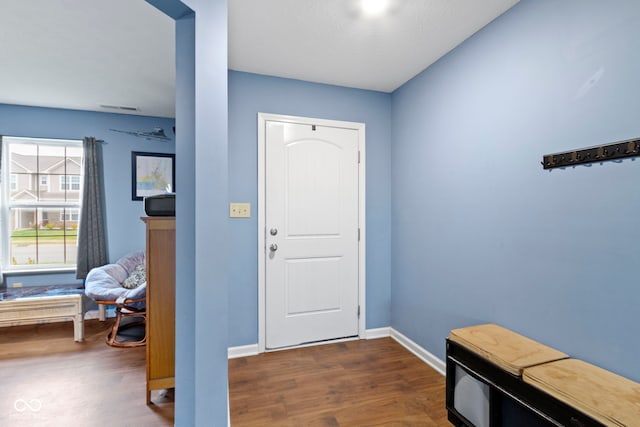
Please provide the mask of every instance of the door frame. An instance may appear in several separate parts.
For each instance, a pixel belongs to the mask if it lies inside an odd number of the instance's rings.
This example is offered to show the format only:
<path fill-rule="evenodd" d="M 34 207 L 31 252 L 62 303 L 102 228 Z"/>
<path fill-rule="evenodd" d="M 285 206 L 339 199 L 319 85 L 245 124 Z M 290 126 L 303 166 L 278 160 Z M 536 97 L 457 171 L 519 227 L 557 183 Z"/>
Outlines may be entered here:
<path fill-rule="evenodd" d="M 266 121 L 273 121 L 353 129 L 358 131 L 359 157 L 358 186 L 358 219 L 360 234 L 358 245 L 358 304 L 360 309 L 358 323 L 358 338 L 365 338 L 366 320 L 366 223 L 365 182 L 366 184 L 365 123 L 341 121 L 264 113 L 258 112 L 258 204 L 257 208 L 258 216 L 258 352 L 263 353 L 266 349 L 266 212 L 265 208 L 266 190 Z"/>

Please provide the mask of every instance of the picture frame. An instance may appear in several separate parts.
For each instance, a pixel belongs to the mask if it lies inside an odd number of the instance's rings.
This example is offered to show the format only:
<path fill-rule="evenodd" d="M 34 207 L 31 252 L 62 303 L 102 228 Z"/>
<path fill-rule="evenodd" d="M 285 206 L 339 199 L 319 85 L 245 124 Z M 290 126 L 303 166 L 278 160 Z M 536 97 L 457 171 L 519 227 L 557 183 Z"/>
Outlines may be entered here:
<path fill-rule="evenodd" d="M 139 152 L 133 151 L 131 154 L 132 196 L 132 200 L 142 200 L 146 197 L 154 195 L 175 192 L 175 154 L 167 153 L 159 153 Z"/>

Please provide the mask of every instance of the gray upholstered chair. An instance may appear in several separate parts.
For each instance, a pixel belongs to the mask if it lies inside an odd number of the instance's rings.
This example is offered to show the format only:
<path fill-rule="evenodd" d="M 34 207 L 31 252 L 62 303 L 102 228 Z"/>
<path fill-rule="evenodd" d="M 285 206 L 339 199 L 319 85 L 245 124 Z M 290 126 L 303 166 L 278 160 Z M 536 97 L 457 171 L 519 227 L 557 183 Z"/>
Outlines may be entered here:
<path fill-rule="evenodd" d="M 134 347 L 144 345 L 146 341 L 146 335 L 133 339 L 127 334 L 118 335 L 129 327 L 144 325 L 146 318 L 146 279 L 144 274 L 145 264 L 145 251 L 131 253 L 121 258 L 114 263 L 94 268 L 88 273 L 85 283 L 85 294 L 99 304 L 100 314 L 100 320 L 105 320 L 104 312 L 105 306 L 115 306 L 116 317 L 113 326 L 106 339 L 107 344 L 118 347 Z"/>

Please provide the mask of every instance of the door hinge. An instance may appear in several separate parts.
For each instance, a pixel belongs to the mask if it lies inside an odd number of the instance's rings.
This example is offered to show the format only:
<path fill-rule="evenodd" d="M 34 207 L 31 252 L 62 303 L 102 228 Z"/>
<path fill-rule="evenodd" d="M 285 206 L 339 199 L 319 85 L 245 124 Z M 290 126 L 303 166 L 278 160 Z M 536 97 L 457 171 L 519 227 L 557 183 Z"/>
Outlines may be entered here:
<path fill-rule="evenodd" d="M 361 153 L 362 152 L 358 151 L 358 164 L 362 163 L 361 162 Z"/>
<path fill-rule="evenodd" d="M 360 234 L 360 228 L 358 228 L 358 242 L 359 242 L 361 238 L 360 236 L 361 232 Z"/>
<path fill-rule="evenodd" d="M 360 305 L 358 305 L 357 312 L 358 319 L 360 316 Z"/>

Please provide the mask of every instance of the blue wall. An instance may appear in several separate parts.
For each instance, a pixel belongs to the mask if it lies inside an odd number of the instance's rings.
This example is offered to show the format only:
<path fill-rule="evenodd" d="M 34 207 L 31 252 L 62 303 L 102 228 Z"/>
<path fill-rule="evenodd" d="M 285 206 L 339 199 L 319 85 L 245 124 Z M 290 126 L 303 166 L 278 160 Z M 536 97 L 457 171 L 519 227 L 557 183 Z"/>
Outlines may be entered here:
<path fill-rule="evenodd" d="M 224 242 L 229 241 L 228 214 L 228 151 L 227 0 L 194 0 L 195 20 L 195 179 L 195 231 L 195 283 L 194 320 L 195 340 L 194 387 L 195 403 L 194 424 L 190 424 L 189 415 L 185 412 L 179 413 L 176 405 L 176 426 L 221 426 L 227 424 L 228 414 L 227 348 L 229 340 L 228 333 L 229 311 L 228 293 L 229 285 L 229 251 Z"/>
<path fill-rule="evenodd" d="M 227 377 L 228 311 L 228 231 L 228 155 L 227 6 L 226 0 L 190 0 L 183 3 L 178 0 L 147 0 L 153 5 L 176 20 L 176 118 L 183 131 L 178 128 L 177 145 L 179 155 L 177 176 L 192 184 L 193 193 L 184 198 L 177 197 L 176 252 L 176 286 L 178 294 L 176 306 L 176 389 L 175 426 L 220 426 L 228 424 Z"/>
<path fill-rule="evenodd" d="M 150 140 L 109 130 L 147 131 L 157 127 L 163 128 L 168 136 L 173 137 L 174 119 L 70 110 L 20 106 L 0 104 L 0 135 L 70 139 L 81 139 L 85 136 L 94 136 L 107 142 L 103 147 L 104 179 L 109 260 L 113 261 L 133 250 L 145 249 L 145 229 L 140 217 L 145 215 L 142 201 L 131 201 L 131 151 L 174 153 L 175 147 L 174 141 L 160 141 Z M 32 285 L 75 282 L 75 273 L 71 274 L 5 276 L 8 287 L 17 282 Z"/>
<path fill-rule="evenodd" d="M 639 302 L 640 228 L 635 225 L 640 206 L 640 161 L 628 160 L 546 171 L 539 164 L 545 154 L 640 137 L 640 54 L 640 41 L 636 29 L 640 14 L 640 3 L 635 0 L 600 1 L 566 0 L 522 0 L 518 5 L 392 94 L 392 326 L 444 360 L 445 339 L 450 329 L 486 322 L 495 322 L 578 357 L 638 381 L 640 377 Z"/>
<path fill-rule="evenodd" d="M 176 369 L 176 387 L 178 391 L 175 404 L 175 415 L 176 425 L 193 425 L 195 414 L 195 316 L 194 309 L 196 294 L 195 266 L 196 258 L 194 239 L 196 234 L 195 223 L 195 191 L 189 191 L 177 198 L 176 235 Z M 191 188 L 195 188 L 195 72 L 195 16 L 192 14 L 176 21 L 176 124 L 178 131 L 176 136 L 177 174 L 179 179 Z"/>
<path fill-rule="evenodd" d="M 390 150 L 390 94 L 353 89 L 231 71 L 229 75 L 229 201 L 251 202 L 253 216 L 249 219 L 228 219 L 232 238 L 228 241 L 230 269 L 229 310 L 230 346 L 258 343 L 257 224 L 258 212 L 257 199 L 257 116 L 259 112 L 359 122 L 366 123 L 366 229 L 367 233 L 366 300 L 366 328 L 387 327 L 390 321 Z"/>

